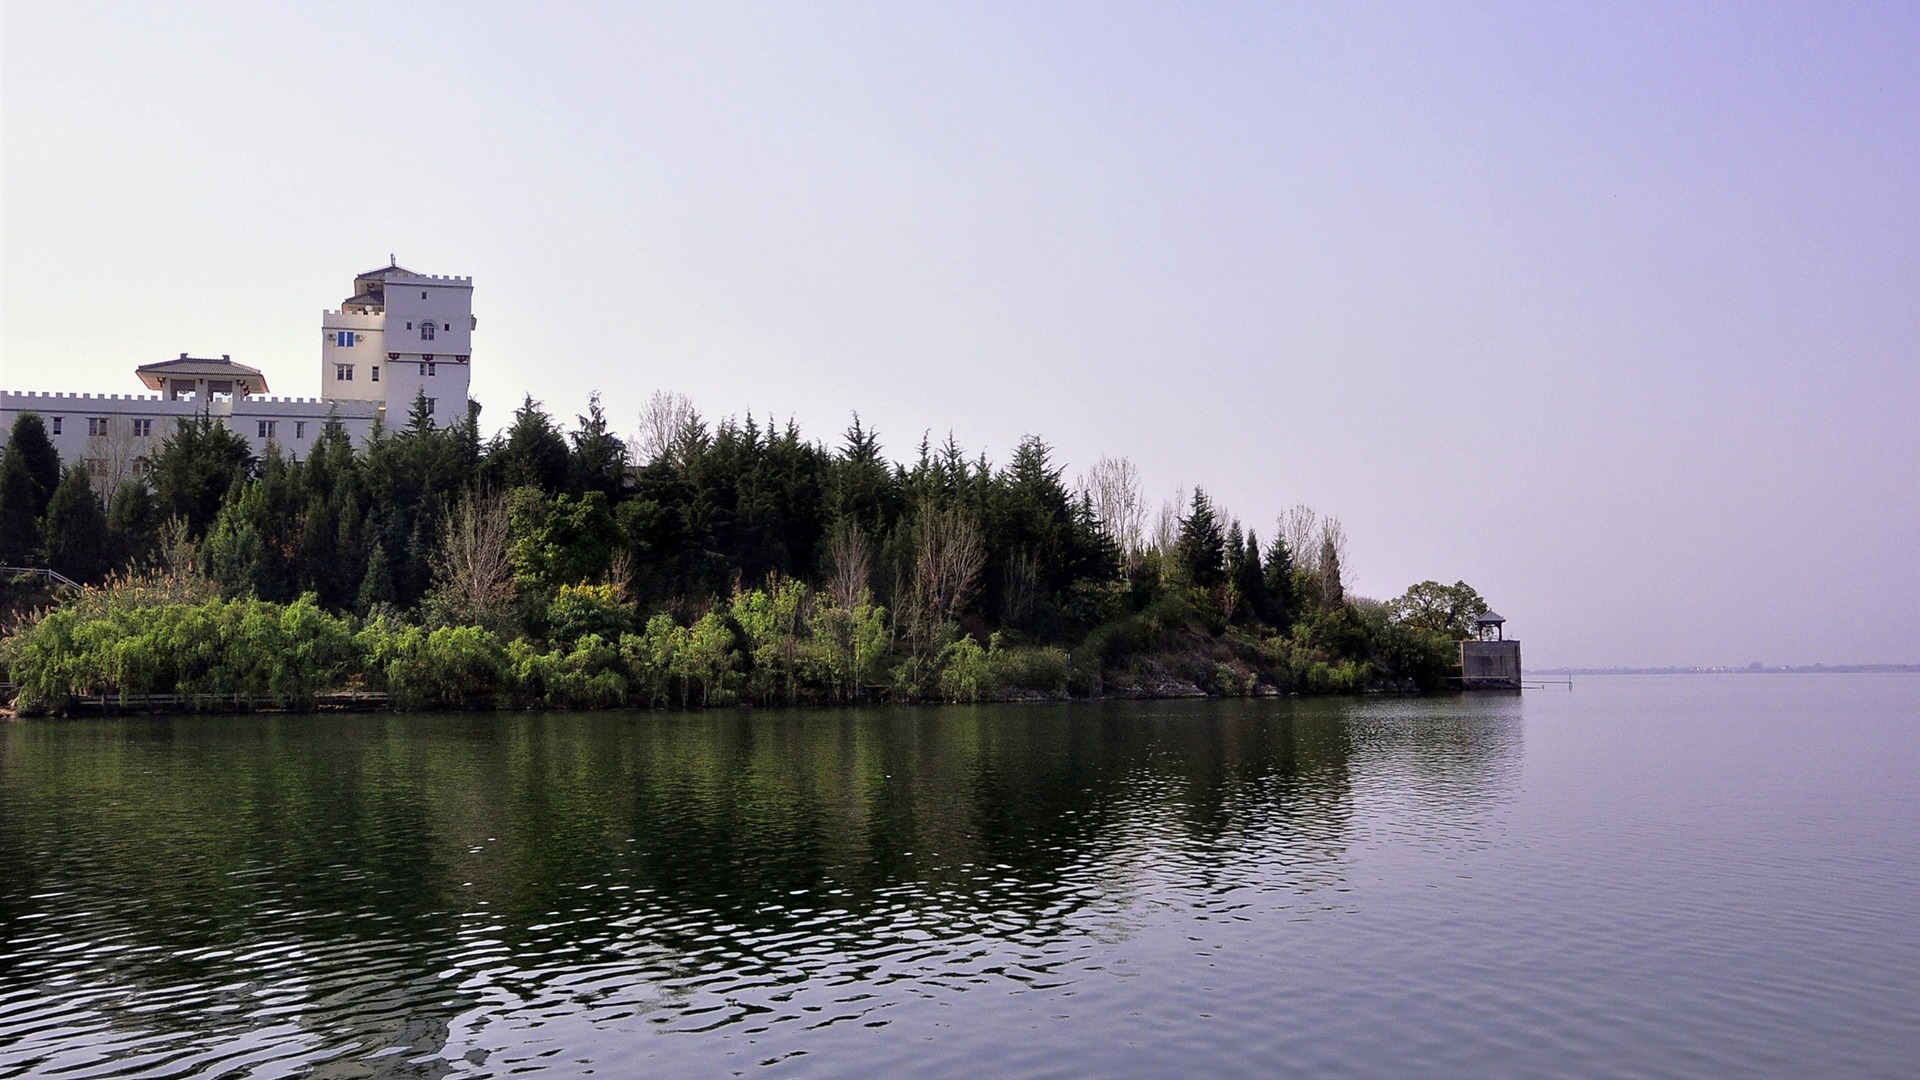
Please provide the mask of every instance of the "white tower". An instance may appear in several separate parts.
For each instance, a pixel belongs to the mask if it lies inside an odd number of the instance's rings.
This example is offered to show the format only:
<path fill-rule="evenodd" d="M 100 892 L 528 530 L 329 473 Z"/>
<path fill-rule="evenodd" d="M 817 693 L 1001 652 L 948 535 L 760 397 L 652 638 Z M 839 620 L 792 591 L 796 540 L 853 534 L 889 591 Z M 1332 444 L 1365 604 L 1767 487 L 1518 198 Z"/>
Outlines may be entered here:
<path fill-rule="evenodd" d="M 455 423 L 465 417 L 468 397 L 471 334 L 478 324 L 471 312 L 472 278 L 420 275 L 389 262 L 389 266 L 358 275 L 354 282 L 354 295 L 343 302 L 340 310 L 323 312 L 322 397 L 329 400 L 380 402 L 390 427 L 404 425 L 417 397 L 424 395 L 439 424 Z"/>

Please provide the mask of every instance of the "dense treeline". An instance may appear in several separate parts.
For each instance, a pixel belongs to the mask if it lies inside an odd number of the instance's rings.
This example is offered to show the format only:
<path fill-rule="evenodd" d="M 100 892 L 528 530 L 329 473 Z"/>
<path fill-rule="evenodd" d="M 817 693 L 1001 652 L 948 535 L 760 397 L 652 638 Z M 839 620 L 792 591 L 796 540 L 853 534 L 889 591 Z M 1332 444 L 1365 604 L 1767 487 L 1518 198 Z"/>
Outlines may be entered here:
<path fill-rule="evenodd" d="M 333 424 L 302 461 L 269 447 L 263 457 L 211 417 L 179 422 L 144 471 L 101 493 L 78 462 L 62 470 L 38 416 L 21 416 L 0 459 L 0 563 L 46 566 L 90 588 L 17 623 L 0 654 L 30 705 L 106 693 L 236 694 L 297 704 L 323 689 L 351 686 L 390 693 L 398 705 L 688 705 L 938 698 L 966 701 L 1016 691 L 1044 694 L 1320 692 L 1442 686 L 1480 599 L 1468 587 L 1423 583 L 1390 606 L 1345 596 L 1340 527 L 1299 507 L 1280 518 L 1266 544 L 1198 490 L 1150 524 L 1133 467 L 1104 459 L 1071 487 L 1043 441 L 1025 438 L 1003 466 L 924 439 L 911 463 L 890 462 L 857 417 L 835 446 L 805 440 L 793 424 L 704 420 L 682 399 L 657 394 L 632 444 L 615 434 L 595 398 L 568 432 L 528 397 L 500 436 L 481 440 L 476 406 L 457 424 L 436 427 L 422 400 L 401 430 L 379 430 L 359 449 Z"/>

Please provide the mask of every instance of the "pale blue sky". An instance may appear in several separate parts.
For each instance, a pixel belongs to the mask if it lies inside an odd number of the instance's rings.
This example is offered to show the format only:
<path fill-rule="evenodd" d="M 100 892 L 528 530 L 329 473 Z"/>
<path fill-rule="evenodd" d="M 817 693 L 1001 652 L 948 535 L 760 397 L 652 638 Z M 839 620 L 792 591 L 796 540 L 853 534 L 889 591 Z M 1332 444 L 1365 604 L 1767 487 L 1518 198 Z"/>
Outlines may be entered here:
<path fill-rule="evenodd" d="M 654 388 L 686 392 L 708 415 L 768 411 L 832 442 L 856 408 L 903 457 L 927 429 L 1000 458 L 1025 431 L 1048 437 L 1071 476 L 1102 454 L 1133 457 L 1158 499 L 1197 481 L 1266 536 L 1276 513 L 1300 501 L 1345 520 L 1358 589 L 1384 598 L 1426 577 L 1477 585 L 1541 664 L 1920 661 L 1920 9 L 1912 5 L 707 5 L 7 5 L 0 26 L 0 383 L 12 388 L 133 391 L 132 366 L 184 352 L 230 355 L 265 369 L 277 392 L 318 392 L 317 316 L 391 251 L 414 270 L 475 276 L 474 390 L 497 425 L 527 391 L 569 420 L 595 388 L 624 428 Z"/>

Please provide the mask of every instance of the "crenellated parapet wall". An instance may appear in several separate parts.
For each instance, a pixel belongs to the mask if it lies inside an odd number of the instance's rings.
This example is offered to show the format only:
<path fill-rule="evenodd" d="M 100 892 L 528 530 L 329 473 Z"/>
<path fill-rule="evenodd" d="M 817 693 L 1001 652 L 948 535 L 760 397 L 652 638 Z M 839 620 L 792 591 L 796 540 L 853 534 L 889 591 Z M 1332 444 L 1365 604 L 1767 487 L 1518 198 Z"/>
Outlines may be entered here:
<path fill-rule="evenodd" d="M 436 283 L 451 286 L 471 287 L 473 279 L 468 276 L 416 274 L 415 273 L 389 273 L 386 279 L 389 283 L 399 281 Z"/>
<path fill-rule="evenodd" d="M 166 399 L 156 395 L 0 390 L 0 445 L 21 413 L 40 414 L 64 466 L 83 461 L 98 471 L 108 462 L 143 459 L 158 451 L 161 442 L 176 429 L 177 423 L 205 413 L 248 441 L 255 453 L 263 453 L 270 442 L 297 458 L 304 458 L 331 418 L 341 423 L 356 446 L 364 445 L 384 411 L 379 401 L 337 401 L 318 398 L 264 395 L 203 401 Z"/>

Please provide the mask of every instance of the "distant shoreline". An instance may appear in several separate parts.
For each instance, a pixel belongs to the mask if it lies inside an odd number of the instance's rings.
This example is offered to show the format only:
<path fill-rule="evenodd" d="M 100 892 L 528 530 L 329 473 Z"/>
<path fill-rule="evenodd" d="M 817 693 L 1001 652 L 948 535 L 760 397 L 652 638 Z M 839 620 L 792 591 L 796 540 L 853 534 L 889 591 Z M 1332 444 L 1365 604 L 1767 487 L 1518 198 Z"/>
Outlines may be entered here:
<path fill-rule="evenodd" d="M 1766 666 L 1755 663 L 1743 666 L 1631 667 L 1580 668 L 1560 667 L 1528 670 L 1530 675 L 1691 675 L 1716 674 L 1844 674 L 1867 673 L 1920 673 L 1920 664 L 1867 664 Z"/>

